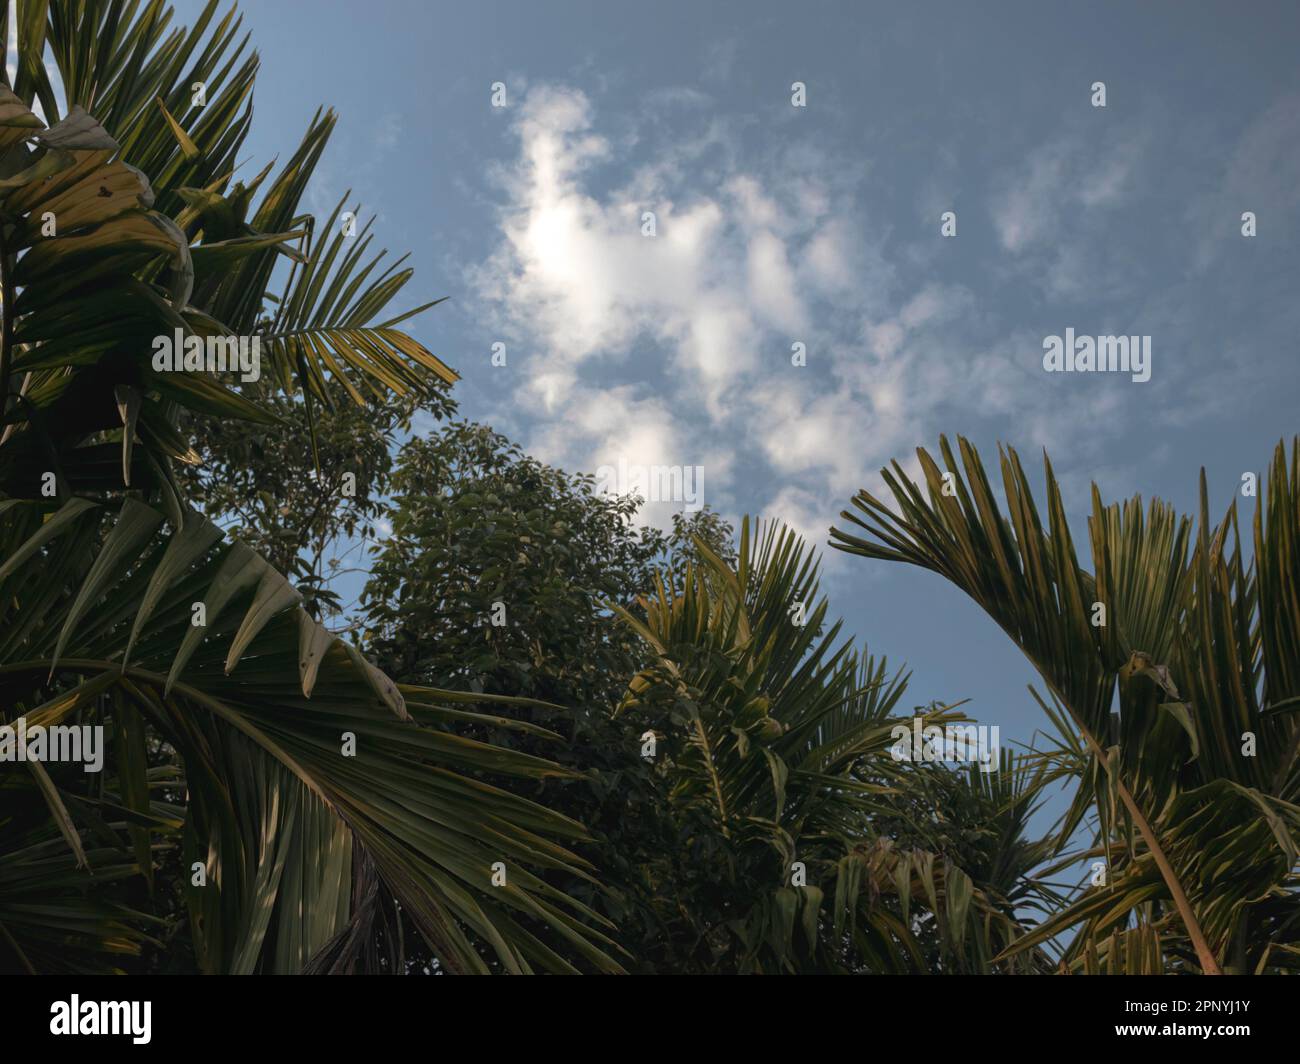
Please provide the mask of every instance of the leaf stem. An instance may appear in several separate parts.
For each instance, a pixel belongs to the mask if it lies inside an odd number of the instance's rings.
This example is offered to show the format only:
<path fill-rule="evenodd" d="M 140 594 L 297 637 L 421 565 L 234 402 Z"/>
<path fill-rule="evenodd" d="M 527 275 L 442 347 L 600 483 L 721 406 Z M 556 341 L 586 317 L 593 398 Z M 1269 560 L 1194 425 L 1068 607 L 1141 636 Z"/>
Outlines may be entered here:
<path fill-rule="evenodd" d="M 0 234 L 0 320 L 3 324 L 0 328 L 0 418 L 8 412 L 10 379 L 11 378 L 13 347 L 13 309 L 15 300 L 12 276 L 13 264 Z"/>

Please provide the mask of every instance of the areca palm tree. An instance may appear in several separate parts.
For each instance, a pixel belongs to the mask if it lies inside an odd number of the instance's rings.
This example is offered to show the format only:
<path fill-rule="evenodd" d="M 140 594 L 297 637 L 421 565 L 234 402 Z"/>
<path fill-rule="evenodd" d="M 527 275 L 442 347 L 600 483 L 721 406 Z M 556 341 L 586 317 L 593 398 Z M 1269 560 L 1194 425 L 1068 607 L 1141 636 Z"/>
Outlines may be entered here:
<path fill-rule="evenodd" d="M 1018 769 L 1006 754 L 1000 783 L 985 784 L 943 771 L 951 810 L 969 799 L 998 834 L 976 883 L 926 817 L 910 817 L 901 796 L 912 793 L 920 807 L 919 777 L 889 757 L 896 727 L 913 719 L 896 711 L 908 683 L 901 670 L 891 676 L 885 660 L 858 654 L 827 619 L 828 602 L 819 595 L 819 562 L 797 535 L 775 523 L 753 530 L 745 519 L 734 568 L 700 542 L 701 565 L 688 567 L 678 595 L 667 577 L 644 603 L 644 617 L 615 607 L 646 644 L 651 661 L 632 681 L 620 709 L 656 737 L 654 754 L 677 837 L 650 866 L 674 969 L 769 972 L 889 972 L 1041 970 L 1048 960 L 1034 949 L 996 967 L 993 958 L 1027 931 L 1017 914 L 1022 875 L 1054 849 L 1032 847 L 1033 859 L 1017 861 L 1024 822 L 1038 788 L 1038 774 Z M 964 719 L 954 707 L 934 704 L 919 712 L 925 726 Z M 906 833 L 888 830 L 906 822 Z"/>
<path fill-rule="evenodd" d="M 18 74 L 0 89 L 0 704 L 4 723 L 100 725 L 110 740 L 104 772 L 33 761 L 0 767 L 0 966 L 35 972 L 135 970 L 150 958 L 209 972 L 300 971 L 319 953 L 343 968 L 366 954 L 377 919 L 376 883 L 398 901 L 447 971 L 616 970 L 598 916 L 546 883 L 547 869 L 590 878 L 590 868 L 568 849 L 583 827 L 489 783 L 491 773 L 544 777 L 570 774 L 550 762 L 458 736 L 455 725 L 482 712 L 468 696 L 394 683 L 306 613 L 285 577 L 192 508 L 175 467 L 202 457 L 181 429 L 181 413 L 268 422 L 270 411 L 209 372 L 160 372 L 150 361 L 155 337 L 258 337 L 265 373 L 328 416 L 332 381 L 358 403 L 456 375 L 405 331 L 389 306 L 411 276 L 398 261 L 385 269 L 365 230 L 354 237 L 301 211 L 299 202 L 335 123 L 332 112 L 319 113 L 285 164 L 242 183 L 233 177 L 250 121 L 256 64 L 234 10 L 219 20 L 213 1 L 192 30 L 170 29 L 171 9 L 160 1 L 18 0 Z"/>
<path fill-rule="evenodd" d="M 1041 702 L 1066 735 L 1064 754 L 1084 781 L 1070 816 L 1076 824 L 1091 807 L 1099 829 L 1088 856 L 1105 864 L 1106 876 L 1009 950 L 1011 954 L 1074 928 L 1063 962 L 1074 971 L 1268 972 L 1294 970 L 1300 957 L 1300 898 L 1296 873 L 1300 836 L 1300 547 L 1300 440 L 1276 450 L 1244 544 L 1236 500 L 1217 522 L 1211 516 L 1204 472 L 1197 518 L 1183 517 L 1160 500 L 1105 505 L 1094 485 L 1089 522 L 1090 567 L 1078 559 L 1057 480 L 1046 460 L 1046 525 L 1015 450 L 999 451 L 1007 512 L 1003 514 L 976 449 L 960 439 L 960 460 L 945 438 L 939 445 L 945 470 L 924 449 L 918 452 L 926 484 L 913 483 L 896 463 L 884 473 L 894 506 L 861 491 L 831 536 L 835 547 L 862 556 L 914 564 L 941 574 L 972 597 L 1027 655 L 1048 688 Z"/>

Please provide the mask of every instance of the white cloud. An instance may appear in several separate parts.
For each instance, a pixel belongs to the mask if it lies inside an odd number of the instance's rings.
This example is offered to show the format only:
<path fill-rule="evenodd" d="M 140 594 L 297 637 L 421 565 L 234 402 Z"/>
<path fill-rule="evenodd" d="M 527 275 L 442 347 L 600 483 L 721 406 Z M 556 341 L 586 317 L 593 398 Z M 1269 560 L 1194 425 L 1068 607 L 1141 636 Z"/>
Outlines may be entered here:
<path fill-rule="evenodd" d="M 914 244 L 890 251 L 889 232 L 863 216 L 856 189 L 811 178 L 791 181 L 785 162 L 803 160 L 796 173 L 852 173 L 814 144 L 785 144 L 779 159 L 744 156 L 734 135 L 706 108 L 683 108 L 669 131 L 650 120 L 616 138 L 601 131 L 590 98 L 571 87 L 533 86 L 520 101 L 513 128 L 518 154 L 495 174 L 502 196 L 498 243 L 489 257 L 469 272 L 476 314 L 528 355 L 509 362 L 515 377 L 512 408 L 537 415 L 520 426 L 526 447 L 547 462 L 585 471 L 613 464 L 705 466 L 705 501 L 734 517 L 733 505 L 784 518 L 818 544 L 858 488 L 881 491 L 878 469 L 897 456 L 914 469 L 913 449 L 946 431 L 972 432 L 987 417 L 1030 425 L 1032 445 L 1083 439 L 1083 456 L 1108 399 L 1105 389 L 1077 388 L 1068 411 L 1042 407 L 1041 337 L 1009 332 L 984 311 L 973 291 L 937 280 Z M 994 212 L 1007 248 L 1036 250 L 1053 230 L 1052 197 L 1067 180 L 1077 148 L 1061 143 L 1036 153 L 1020 192 Z M 1121 199 L 1134 155 L 1119 149 L 1093 184 L 1073 187 L 1076 210 L 1099 210 Z M 793 340 L 807 344 L 808 366 L 790 365 Z M 657 236 L 642 236 L 642 212 L 655 212 Z M 642 513 L 661 525 L 672 507 L 660 505 Z"/>
<path fill-rule="evenodd" d="M 1212 192 L 1200 198 L 1189 210 L 1190 221 L 1197 235 L 1194 263 L 1198 269 L 1205 270 L 1232 240 L 1240 240 L 1241 214 L 1250 210 L 1256 214 L 1259 233 L 1271 234 L 1287 231 L 1300 211 L 1300 93 L 1291 93 L 1280 98 L 1245 126 L 1227 159 Z"/>
<path fill-rule="evenodd" d="M 1140 127 L 1131 126 L 1102 137 L 1070 133 L 1043 144 L 1030 153 L 1022 167 L 1007 174 L 1002 182 L 1006 189 L 991 203 L 991 215 L 1002 246 L 1013 253 L 1021 253 L 1056 239 L 1069 218 L 1084 210 L 1119 206 L 1133 187 L 1133 179 L 1147 141 Z"/>

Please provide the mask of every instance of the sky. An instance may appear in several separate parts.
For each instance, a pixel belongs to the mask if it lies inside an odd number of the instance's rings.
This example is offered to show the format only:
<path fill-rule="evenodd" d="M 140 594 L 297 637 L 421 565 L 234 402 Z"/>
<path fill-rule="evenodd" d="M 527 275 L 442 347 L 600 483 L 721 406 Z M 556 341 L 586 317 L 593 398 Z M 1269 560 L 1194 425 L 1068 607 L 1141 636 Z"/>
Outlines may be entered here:
<path fill-rule="evenodd" d="M 412 256 L 411 302 L 451 297 L 409 325 L 415 336 L 460 372 L 460 414 L 502 430 L 536 456 L 572 471 L 657 465 L 701 468 L 704 502 L 735 520 L 746 513 L 784 520 L 821 545 L 858 489 L 879 490 L 879 469 L 893 458 L 915 472 L 915 447 L 935 448 L 940 433 L 967 436 L 995 467 L 998 442 L 1013 446 L 1035 471 L 1049 452 L 1081 543 L 1092 480 L 1107 501 L 1156 494 L 1190 511 L 1203 465 L 1216 512 L 1227 508 L 1247 472 L 1263 474 L 1276 442 L 1296 432 L 1300 319 L 1300 8 L 1295 4 L 793 3 L 432 3 L 427 0 L 256 0 L 242 9 L 261 57 L 247 172 L 291 151 L 318 105 L 335 106 L 341 121 L 308 199 L 324 215 L 349 187 L 377 217 L 378 243 Z M 912 670 L 912 703 L 971 699 L 965 710 L 1014 742 L 1046 723 L 1025 688 L 1035 677 L 1011 642 L 965 597 L 932 574 L 826 550 L 823 590 L 858 640 Z M 1066 332 L 1150 337 L 1149 380 L 1130 372 L 1048 372 L 1043 341 Z M 647 505 L 644 519 L 664 523 L 681 502 Z M 1243 212 L 1253 213 L 1255 236 L 1243 235 Z M 181 22 L 202 5 L 179 0 Z M 944 212 L 955 213 L 955 235 L 944 235 Z"/>

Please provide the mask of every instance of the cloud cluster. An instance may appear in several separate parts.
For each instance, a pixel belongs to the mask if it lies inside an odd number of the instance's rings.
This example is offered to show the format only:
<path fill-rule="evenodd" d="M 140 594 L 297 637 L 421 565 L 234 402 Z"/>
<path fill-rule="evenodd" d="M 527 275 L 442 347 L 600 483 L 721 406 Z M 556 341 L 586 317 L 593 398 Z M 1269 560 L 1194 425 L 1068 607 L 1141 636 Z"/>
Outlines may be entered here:
<path fill-rule="evenodd" d="M 944 290 L 926 289 L 895 319 L 876 323 L 834 308 L 882 304 L 882 291 L 865 298 L 857 286 L 889 279 L 878 250 L 861 246 L 844 196 L 813 177 L 792 181 L 714 161 L 728 134 L 716 124 L 702 120 L 696 134 L 655 144 L 652 158 L 619 174 L 623 181 L 595 193 L 618 149 L 612 139 L 594 131 L 591 101 L 578 90 L 544 85 L 527 94 L 514 125 L 519 156 L 496 175 L 506 197 L 500 218 L 501 240 L 493 255 L 472 272 L 473 289 L 521 356 L 514 404 L 539 413 L 528 446 L 549 460 L 587 470 L 622 457 L 632 464 L 704 464 L 715 507 L 736 502 L 736 476 L 767 485 L 767 497 L 744 500 L 823 539 L 834 506 L 860 485 L 866 462 L 879 461 L 881 447 L 860 448 L 872 421 L 903 422 L 902 393 L 892 380 L 869 381 L 850 369 L 855 359 L 871 358 L 869 335 L 893 335 L 893 348 L 943 313 Z M 796 342 L 808 351 L 808 366 L 791 365 Z M 643 236 L 643 215 L 654 212 L 655 236 Z"/>
<path fill-rule="evenodd" d="M 879 488 L 878 469 L 946 431 L 1012 437 L 1029 452 L 1047 446 L 1062 466 L 1117 466 L 1100 461 L 1101 425 L 1120 425 L 1148 396 L 1106 382 L 1049 380 L 1041 371 L 1041 339 L 1072 321 L 1049 312 L 1039 332 L 1044 300 L 1077 312 L 1081 297 L 1112 298 L 1131 278 L 1115 249 L 1099 238 L 1129 204 L 1152 149 L 1144 125 L 1123 122 L 1097 146 L 1080 130 L 1055 137 L 994 173 L 980 191 L 995 261 L 962 275 L 945 268 L 938 216 L 923 227 L 871 215 L 872 196 L 842 176 L 863 170 L 811 134 L 783 133 L 780 146 L 757 152 L 717 115 L 699 90 L 646 97 L 639 128 L 604 129 L 587 94 L 563 85 L 533 85 L 514 110 L 512 157 L 497 168 L 499 239 L 490 256 L 469 271 L 475 313 L 511 345 L 512 411 L 528 410 L 523 442 L 543 459 L 579 470 L 617 463 L 706 466 L 706 501 L 727 513 L 746 511 L 785 519 L 818 542 L 855 490 Z M 998 284 L 1018 294 L 1031 281 L 1035 303 L 1009 303 Z M 645 518 L 662 523 L 672 506 L 646 509 Z M 807 365 L 791 364 L 794 344 L 805 345 Z M 654 236 L 643 235 L 646 211 L 654 214 Z M 672 122 L 654 120 L 662 108 L 672 108 Z M 1246 159 L 1267 156 L 1257 144 Z"/>

